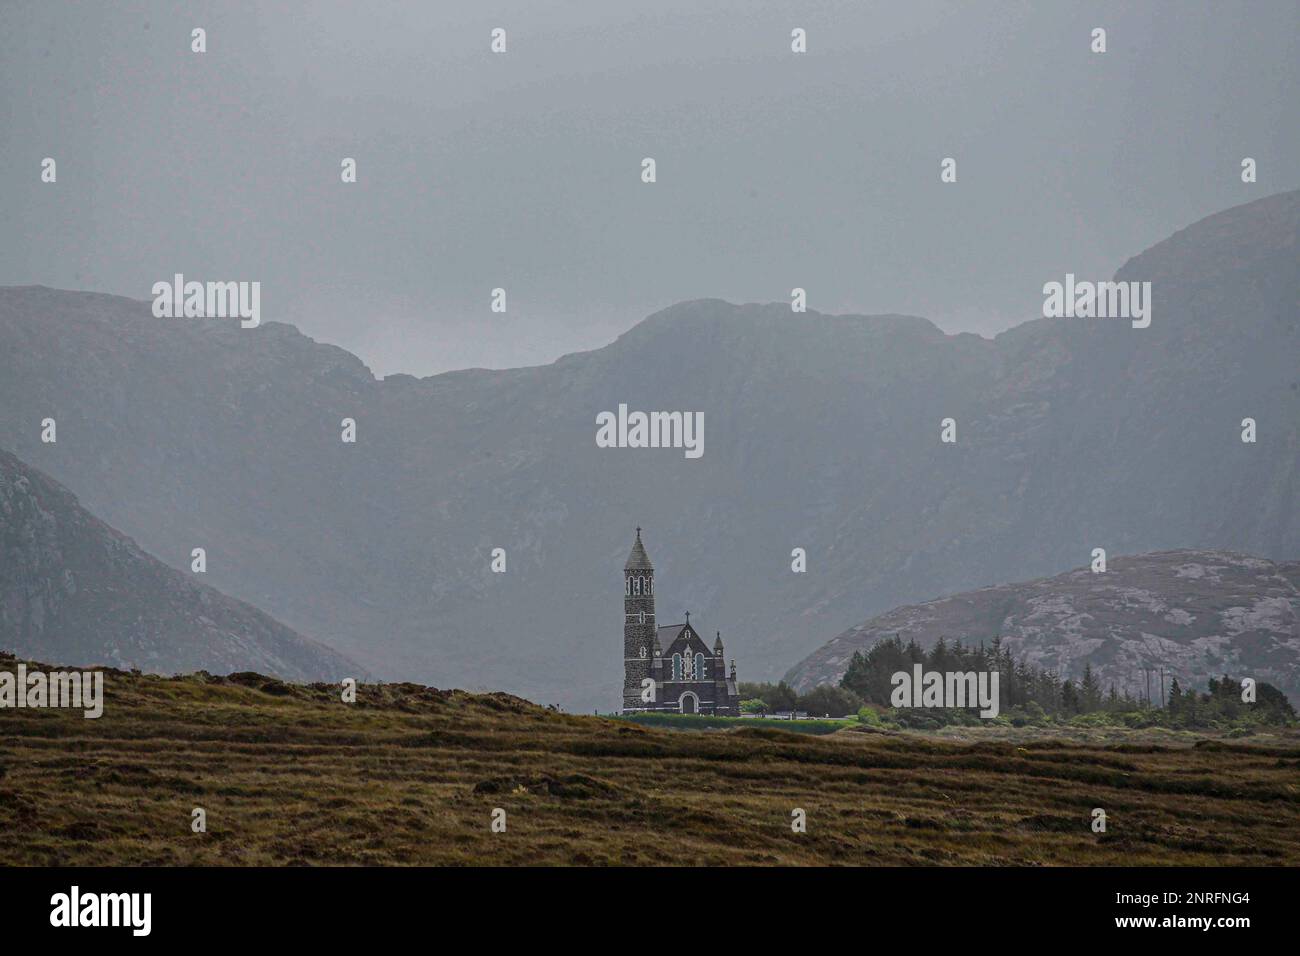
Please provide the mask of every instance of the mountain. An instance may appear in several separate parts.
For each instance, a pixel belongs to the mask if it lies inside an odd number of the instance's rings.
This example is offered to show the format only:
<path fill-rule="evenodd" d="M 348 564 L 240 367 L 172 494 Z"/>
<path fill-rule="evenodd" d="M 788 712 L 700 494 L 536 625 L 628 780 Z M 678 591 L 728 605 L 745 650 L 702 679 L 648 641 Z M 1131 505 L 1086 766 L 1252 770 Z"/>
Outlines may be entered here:
<path fill-rule="evenodd" d="M 1225 551 L 1179 550 L 1112 559 L 1103 574 L 1086 567 L 1048 578 L 981 589 L 889 611 L 842 633 L 792 668 L 785 680 L 803 692 L 821 683 L 838 683 L 854 653 L 894 634 L 928 649 L 941 637 L 971 645 L 1000 636 L 1017 658 L 1077 680 L 1089 663 L 1103 685 L 1141 697 L 1146 692 L 1143 668 L 1162 669 L 1186 687 L 1203 688 L 1211 676 L 1251 677 L 1274 684 L 1294 699 L 1300 695 L 1300 562 L 1279 563 Z"/>
<path fill-rule="evenodd" d="M 375 378 L 357 358 L 273 321 L 245 330 L 234 320 L 157 319 L 146 301 L 28 287 L 0 290 L 0 442 L 75 490 L 90 509 L 171 565 L 185 567 L 192 547 L 205 546 L 211 583 L 359 660 L 382 677 L 505 691 L 575 709 L 617 707 L 621 685 L 622 567 L 638 524 L 655 567 L 659 623 L 681 621 L 686 610 L 704 634 L 719 630 L 743 680 L 774 679 L 837 632 L 898 605 L 1079 567 L 1097 546 L 1114 555 L 1180 548 L 1225 549 L 1281 560 L 1300 555 L 1300 333 L 1299 192 L 1232 208 L 1195 224 L 1124 264 L 1117 278 L 1153 282 L 1150 328 L 1115 319 L 1035 319 L 994 338 L 946 334 L 922 317 L 794 314 L 786 303 L 738 306 L 715 300 L 686 302 L 651 316 L 606 347 L 534 368 Z M 596 416 L 626 404 L 630 410 L 702 412 L 704 455 L 691 460 L 679 449 L 597 448 Z M 58 419 L 58 443 L 40 443 L 40 420 Z M 793 548 L 807 549 L 808 573 L 791 573 Z M 939 442 L 943 418 L 957 420 L 957 443 Z M 357 443 L 340 442 L 342 418 L 357 420 Z M 1242 443 L 1240 422 L 1255 417 L 1259 441 Z M 492 548 L 507 552 L 506 573 L 490 571 Z M 1067 273 L 1025 278 L 1035 290 Z"/>
<path fill-rule="evenodd" d="M 72 666 L 106 665 L 163 673 L 205 671 L 217 674 L 257 669 L 291 681 L 334 681 L 346 676 L 362 677 L 367 672 L 334 651 L 310 641 L 247 604 L 232 599 L 162 564 L 121 534 L 89 514 L 64 487 L 0 449 L 0 648 Z"/>

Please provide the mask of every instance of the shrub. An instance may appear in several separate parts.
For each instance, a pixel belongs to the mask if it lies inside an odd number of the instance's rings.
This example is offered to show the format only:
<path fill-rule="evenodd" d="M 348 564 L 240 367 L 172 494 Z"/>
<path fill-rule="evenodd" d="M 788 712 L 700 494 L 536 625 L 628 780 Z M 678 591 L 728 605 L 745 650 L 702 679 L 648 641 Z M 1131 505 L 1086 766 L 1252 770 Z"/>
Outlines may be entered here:
<path fill-rule="evenodd" d="M 857 715 L 859 722 L 865 725 L 875 727 L 881 727 L 883 722 L 878 712 L 869 706 L 863 706 L 859 710 Z"/>

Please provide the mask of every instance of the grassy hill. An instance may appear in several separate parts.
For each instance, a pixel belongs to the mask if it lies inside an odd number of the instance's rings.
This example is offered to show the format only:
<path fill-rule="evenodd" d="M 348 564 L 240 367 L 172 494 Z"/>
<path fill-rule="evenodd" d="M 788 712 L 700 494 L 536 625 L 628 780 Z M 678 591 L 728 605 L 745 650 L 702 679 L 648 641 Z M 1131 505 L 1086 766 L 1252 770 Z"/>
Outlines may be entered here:
<path fill-rule="evenodd" d="M 407 684 L 364 685 L 355 704 L 344 704 L 335 685 L 291 685 L 258 675 L 164 677 L 108 671 L 104 717 L 87 721 L 78 711 L 3 710 L 0 720 L 0 865 L 447 864 L 1295 864 L 1300 863 L 1300 739 L 1294 730 L 1232 742 L 1163 732 L 1077 731 L 1069 742 L 1004 727 L 986 737 L 967 727 L 955 738 L 845 729 L 825 736 L 799 735 L 737 721 L 735 729 L 685 732 L 549 711 L 507 695 L 474 695 Z M 507 811 L 507 832 L 491 833 L 490 814 L 498 806 Z M 1107 810 L 1108 833 L 1090 832 L 1093 807 Z M 191 833 L 191 810 L 206 809 L 208 833 Z M 807 810 L 807 833 L 791 832 L 791 809 Z M 17 662 L 0 657 L 0 670 L 13 670 Z"/>

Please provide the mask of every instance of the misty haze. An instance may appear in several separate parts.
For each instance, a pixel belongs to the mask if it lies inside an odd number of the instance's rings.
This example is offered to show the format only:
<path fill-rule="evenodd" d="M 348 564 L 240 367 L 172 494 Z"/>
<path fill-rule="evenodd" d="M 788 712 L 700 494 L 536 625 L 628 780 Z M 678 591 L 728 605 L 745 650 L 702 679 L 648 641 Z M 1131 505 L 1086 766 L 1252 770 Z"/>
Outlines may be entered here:
<path fill-rule="evenodd" d="M 265 887 L 253 868 L 308 866 L 697 866 L 711 895 L 718 868 L 774 865 L 1017 868 L 1294 866 L 1300 859 L 1295 769 L 1300 759 L 1300 127 L 1300 8 L 1294 3 L 653 3 L 137 3 L 16 2 L 0 6 L 0 616 L 0 865 L 107 868 L 103 888 L 75 872 L 33 880 L 51 929 L 85 928 L 122 868 L 185 867 L 157 887 L 160 935 L 190 897 L 228 904 L 235 888 L 205 889 L 195 868 L 244 868 L 236 924 L 277 900 L 284 926 L 310 925 L 298 878 Z M 1076 922 L 1128 915 L 1125 886 L 1036 876 L 979 889 L 1037 911 L 1047 899 L 1091 900 Z M 363 912 L 424 913 L 403 883 L 375 881 Z M 930 882 L 866 891 L 884 902 L 966 899 Z"/>

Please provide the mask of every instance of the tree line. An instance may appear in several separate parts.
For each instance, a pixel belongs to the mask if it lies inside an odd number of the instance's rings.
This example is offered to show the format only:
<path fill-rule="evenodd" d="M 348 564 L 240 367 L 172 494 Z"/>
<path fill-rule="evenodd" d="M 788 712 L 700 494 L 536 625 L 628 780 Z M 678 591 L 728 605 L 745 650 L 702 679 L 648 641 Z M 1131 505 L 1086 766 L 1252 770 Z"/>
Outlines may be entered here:
<path fill-rule="evenodd" d="M 1293 721 L 1297 714 L 1283 693 L 1268 683 L 1257 683 L 1255 703 L 1242 702 L 1241 682 L 1226 676 L 1208 681 L 1208 693 L 1183 687 L 1175 676 L 1169 684 L 1167 699 L 1161 691 L 1161 707 L 1114 686 L 1103 687 L 1088 663 L 1079 679 L 1064 679 L 1055 672 L 1018 659 L 1000 638 L 970 646 L 940 638 L 928 651 L 898 636 L 879 640 L 868 651 L 856 651 L 839 685 L 821 685 L 801 695 L 784 683 L 741 683 L 742 709 L 748 713 L 802 710 L 813 716 L 846 716 L 856 714 L 871 723 L 895 722 L 902 726 L 924 727 L 980 721 L 973 710 L 895 708 L 890 705 L 894 674 L 921 665 L 926 672 L 999 672 L 999 719 L 1015 724 L 1057 722 L 1099 715 L 1096 721 L 1148 725 L 1203 727 L 1242 722 L 1275 724 Z"/>

